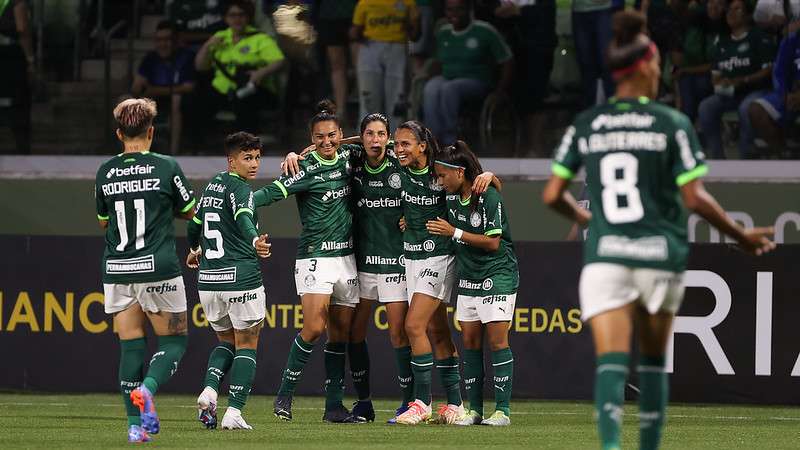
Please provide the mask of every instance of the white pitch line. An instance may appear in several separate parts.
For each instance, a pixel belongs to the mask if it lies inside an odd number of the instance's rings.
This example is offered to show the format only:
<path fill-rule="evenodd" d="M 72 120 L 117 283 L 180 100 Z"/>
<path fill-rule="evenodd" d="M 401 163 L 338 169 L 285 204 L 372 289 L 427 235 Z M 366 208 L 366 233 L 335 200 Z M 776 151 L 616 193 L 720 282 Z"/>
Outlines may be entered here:
<path fill-rule="evenodd" d="M 773 416 L 766 418 L 761 418 L 746 416 L 701 415 L 681 414 L 667 414 L 667 418 L 678 419 L 708 419 L 734 421 L 761 420 L 788 421 L 800 421 L 800 417 Z M 592 412 L 554 411 L 539 412 L 516 411 L 512 415 L 558 416 L 590 416 Z M 68 403 L 41 403 L 19 402 L 0 402 L 0 406 L 34 406 L 63 407 L 72 406 Z M 195 409 L 196 405 L 162 405 L 158 408 L 172 408 Z M 313 407 L 294 407 L 293 410 L 323 411 L 325 408 Z M 109 404 L 102 403 L 93 405 L 93 406 L 117 408 L 122 407 L 119 403 Z M 389 409 L 375 409 L 376 412 L 385 413 L 391 413 L 395 410 Z M 624 416 L 628 416 L 637 417 L 638 413 L 624 413 Z"/>

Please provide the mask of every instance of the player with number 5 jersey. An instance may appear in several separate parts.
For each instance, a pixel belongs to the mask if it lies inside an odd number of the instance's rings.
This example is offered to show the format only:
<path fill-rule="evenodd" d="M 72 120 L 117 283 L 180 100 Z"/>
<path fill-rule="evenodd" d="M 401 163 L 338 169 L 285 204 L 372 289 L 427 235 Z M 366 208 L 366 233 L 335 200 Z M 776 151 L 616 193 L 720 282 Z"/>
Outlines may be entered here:
<path fill-rule="evenodd" d="M 113 314 L 114 328 L 120 340 L 119 382 L 128 417 L 128 438 L 130 442 L 146 442 L 161 429 L 153 398 L 155 393 L 174 373 L 185 351 L 187 342 L 187 306 L 184 286 L 175 246 L 173 218 L 192 219 L 195 202 L 192 189 L 174 158 L 150 152 L 154 131 L 152 124 L 157 112 L 155 102 L 149 99 L 128 99 L 118 104 L 113 112 L 117 125 L 116 135 L 123 144 L 125 150 L 99 167 L 95 185 L 97 217 L 104 230 L 106 245 L 102 260 L 102 280 L 104 284 L 104 312 Z M 158 351 L 152 355 L 146 375 L 142 377 L 146 352 L 144 324 L 149 321 L 158 339 Z"/>
<path fill-rule="evenodd" d="M 619 449 L 621 417 L 633 329 L 637 328 L 639 356 L 638 366 L 639 394 L 640 450 L 656 449 L 659 445 L 668 395 L 665 368 L 665 354 L 674 316 L 681 304 L 684 290 L 683 277 L 689 250 L 687 239 L 687 208 L 697 213 L 722 232 L 735 238 L 746 251 L 758 255 L 775 247 L 766 237 L 772 229 L 744 229 L 730 219 L 703 186 L 701 179 L 708 171 L 696 134 L 689 119 L 676 110 L 651 100 L 657 95 L 660 77 L 660 59 L 658 50 L 646 33 L 646 20 L 642 14 L 629 10 L 614 14 L 614 36 L 607 52 L 607 63 L 617 82 L 616 96 L 607 103 L 582 112 L 567 130 L 555 155 L 552 175 L 543 193 L 544 202 L 563 215 L 583 225 L 589 224 L 588 238 L 584 245 L 584 265 L 579 284 L 582 318 L 591 326 L 597 357 L 595 380 L 595 406 L 602 449 Z M 591 211 L 582 210 L 567 189 L 570 181 L 581 167 L 585 168 Z"/>

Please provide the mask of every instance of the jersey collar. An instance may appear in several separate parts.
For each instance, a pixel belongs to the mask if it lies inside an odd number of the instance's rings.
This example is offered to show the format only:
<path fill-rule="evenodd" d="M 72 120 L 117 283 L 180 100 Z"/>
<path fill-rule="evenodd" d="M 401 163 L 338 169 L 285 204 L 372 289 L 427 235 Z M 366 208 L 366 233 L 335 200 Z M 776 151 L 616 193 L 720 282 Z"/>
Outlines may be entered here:
<path fill-rule="evenodd" d="M 243 179 L 240 175 L 234 172 L 230 171 L 227 173 L 231 176 L 241 179 Z"/>
<path fill-rule="evenodd" d="M 337 164 L 339 158 L 338 151 L 335 155 L 334 159 L 330 160 L 323 159 L 316 151 L 315 151 L 311 153 L 320 164 L 325 165 L 331 166 Z"/>
<path fill-rule="evenodd" d="M 608 103 L 611 104 L 615 104 L 618 102 L 635 102 L 641 104 L 647 104 L 651 101 L 649 97 L 644 96 L 640 96 L 636 98 L 621 98 L 613 97 L 609 98 Z"/>
<path fill-rule="evenodd" d="M 389 163 L 389 159 L 385 156 L 384 159 L 382 163 L 379 167 L 374 169 L 370 167 L 366 160 L 365 160 L 363 165 L 365 170 L 370 174 L 377 174 L 381 172 L 387 167 Z"/>
<path fill-rule="evenodd" d="M 423 169 L 415 169 L 409 166 L 408 169 L 412 174 L 417 175 L 423 175 L 428 173 L 429 171 L 429 166 L 426 165 Z"/>
<path fill-rule="evenodd" d="M 462 206 L 466 206 L 469 205 L 471 199 L 471 195 L 465 199 L 462 199 L 460 195 L 459 196 L 459 201 Z"/>

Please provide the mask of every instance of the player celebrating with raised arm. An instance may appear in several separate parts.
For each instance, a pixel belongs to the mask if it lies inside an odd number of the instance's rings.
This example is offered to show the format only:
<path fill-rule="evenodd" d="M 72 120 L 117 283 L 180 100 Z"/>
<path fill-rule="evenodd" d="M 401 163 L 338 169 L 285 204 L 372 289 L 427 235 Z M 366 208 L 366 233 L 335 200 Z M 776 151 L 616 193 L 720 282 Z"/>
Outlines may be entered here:
<path fill-rule="evenodd" d="M 295 285 L 303 307 L 303 327 L 291 346 L 286 366 L 274 406 L 274 415 L 285 420 L 291 420 L 292 397 L 305 365 L 310 357 L 315 342 L 328 327 L 328 341 L 325 346 L 326 389 L 326 403 L 323 421 L 345 423 L 357 421 L 342 404 L 345 358 L 353 310 L 359 301 L 358 282 L 352 235 L 350 147 L 340 146 L 343 133 L 331 102 L 323 101 L 318 106 L 319 111 L 310 121 L 311 137 L 316 149 L 300 165 L 300 170 L 295 176 L 283 176 L 254 193 L 255 206 L 265 206 L 295 194 L 303 230 L 299 240 L 295 270 Z"/>
<path fill-rule="evenodd" d="M 447 220 L 440 218 L 428 221 L 427 228 L 431 234 L 452 238 L 456 243 L 456 260 L 458 268 L 458 291 L 456 316 L 460 323 L 464 345 L 464 377 L 471 410 L 455 422 L 459 425 L 482 424 L 496 426 L 510 426 L 509 409 L 513 376 L 513 356 L 507 339 L 514 311 L 519 280 L 518 266 L 511 239 L 510 229 L 500 194 L 492 185 L 482 194 L 473 194 L 473 184 L 476 178 L 484 170 L 465 142 L 459 140 L 436 155 L 435 170 L 440 183 L 447 190 Z M 483 398 L 484 366 L 482 344 L 485 329 L 492 353 L 496 407 L 492 417 L 483 420 Z"/>
<path fill-rule="evenodd" d="M 190 186 L 177 162 L 171 157 L 150 152 L 154 131 L 152 124 L 157 112 L 155 102 L 148 98 L 124 100 L 115 107 L 113 114 L 117 124 L 116 134 L 125 150 L 99 167 L 95 187 L 97 218 L 105 231 L 106 244 L 102 261 L 102 278 L 105 298 L 104 309 L 107 314 L 113 314 L 114 328 L 120 340 L 119 382 L 128 417 L 128 442 L 146 442 L 151 440 L 149 434 L 159 433 L 160 425 L 153 399 L 155 393 L 174 373 L 185 351 L 187 343 L 187 305 L 180 265 L 176 254 L 173 221 L 174 215 L 187 220 L 193 218 L 195 201 Z M 145 359 L 145 325 L 148 320 L 158 338 L 158 351 L 152 356 L 146 375 L 142 377 Z"/>
<path fill-rule="evenodd" d="M 438 409 L 437 422 L 452 424 L 465 413 L 461 399 L 458 355 L 450 334 L 446 306 L 449 301 L 455 276 L 455 262 L 451 240 L 443 236 L 433 235 L 427 231 L 426 222 L 447 215 L 446 193 L 434 176 L 431 169 L 438 146 L 430 130 L 417 121 L 409 121 L 400 125 L 395 133 L 395 150 L 401 166 L 404 234 L 404 250 L 407 287 L 410 305 L 406 318 L 405 327 L 412 349 L 411 361 L 416 399 L 408 405 L 408 409 L 396 418 L 398 423 L 415 425 L 431 418 L 431 370 L 435 363 L 448 401 Z M 476 191 L 483 192 L 490 182 L 497 182 L 490 172 L 477 176 L 475 184 Z M 429 330 L 432 340 L 427 336 Z"/>
<path fill-rule="evenodd" d="M 556 153 L 551 177 L 543 193 L 544 202 L 561 214 L 590 228 L 584 247 L 584 265 L 579 284 L 582 318 L 590 324 L 597 354 L 594 397 L 601 443 L 603 449 L 619 449 L 624 387 L 628 372 L 631 335 L 636 325 L 640 357 L 638 366 L 640 395 L 639 399 L 640 449 L 656 449 L 659 444 L 668 395 L 664 356 L 674 317 L 681 303 L 684 291 L 683 278 L 688 252 L 686 207 L 702 216 L 713 226 L 736 239 L 746 251 L 758 255 L 775 248 L 766 236 L 773 231 L 768 228 L 743 229 L 728 217 L 710 194 L 706 192 L 700 179 L 708 170 L 691 122 L 680 112 L 652 101 L 658 91 L 660 70 L 658 50 L 646 34 L 646 20 L 639 12 L 625 11 L 615 14 L 613 21 L 613 39 L 607 51 L 607 63 L 617 82 L 616 96 L 607 103 L 582 112 L 567 130 Z M 570 180 L 582 165 L 585 169 L 592 212 L 580 209 L 567 189 Z"/>
<path fill-rule="evenodd" d="M 186 266 L 195 269 L 199 267 L 198 282 L 199 297 L 206 317 L 219 339 L 219 343 L 211 352 L 206 373 L 204 389 L 198 398 L 199 420 L 209 429 L 217 427 L 216 409 L 219 385 L 223 377 L 230 371 L 228 407 L 222 420 L 222 429 L 252 429 L 240 414 L 247 400 L 256 370 L 256 355 L 259 333 L 263 325 L 266 298 L 258 258 L 270 256 L 266 235 L 258 235 L 252 190 L 246 181 L 255 179 L 259 168 L 262 145 L 259 138 L 246 132 L 236 132 L 226 137 L 224 146 L 229 168 L 215 176 L 205 188 L 196 209 L 195 217 L 188 224 L 187 233 L 190 249 Z"/>

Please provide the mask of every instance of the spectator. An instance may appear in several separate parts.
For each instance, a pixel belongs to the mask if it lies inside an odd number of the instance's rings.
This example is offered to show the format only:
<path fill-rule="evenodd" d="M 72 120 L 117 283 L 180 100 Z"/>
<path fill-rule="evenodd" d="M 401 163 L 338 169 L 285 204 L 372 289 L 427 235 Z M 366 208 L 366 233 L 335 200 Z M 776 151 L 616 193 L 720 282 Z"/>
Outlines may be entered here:
<path fill-rule="evenodd" d="M 382 112 L 393 117 L 390 123 L 399 125 L 404 119 L 405 113 L 404 109 L 407 60 L 406 44 L 410 40 L 415 40 L 419 34 L 419 15 L 414 0 L 359 0 L 354 12 L 350 34 L 352 40 L 360 43 L 357 65 L 358 87 L 361 118 L 373 112 Z"/>
<path fill-rule="evenodd" d="M 223 0 L 167 0 L 166 9 L 168 18 L 174 22 L 179 31 L 179 40 L 181 44 L 190 46 L 195 49 L 215 33 L 225 28 Z"/>
<path fill-rule="evenodd" d="M 694 122 L 697 117 L 697 112 L 700 101 L 713 94 L 713 87 L 711 81 L 710 51 L 714 36 L 707 31 L 709 22 L 705 6 L 697 0 L 692 0 L 678 12 L 679 20 L 684 30 L 679 42 L 672 54 L 674 69 L 673 76 L 677 83 L 678 101 L 679 109 Z"/>
<path fill-rule="evenodd" d="M 494 68 L 499 64 L 502 69 L 500 78 L 495 91 L 504 95 L 510 87 L 513 77 L 513 57 L 510 49 L 502 37 L 493 26 L 485 22 L 472 19 L 472 0 L 446 0 L 445 12 L 448 23 L 439 29 L 436 35 L 436 51 L 435 58 L 438 64 L 433 68 L 434 73 L 441 72 L 426 83 L 423 95 L 423 109 L 425 122 L 442 145 L 452 144 L 457 139 L 457 126 L 460 107 L 467 101 L 483 99 L 492 89 Z"/>
<path fill-rule="evenodd" d="M 194 73 L 194 54 L 190 50 L 177 47 L 177 31 L 174 24 L 169 21 L 162 21 L 157 25 L 154 40 L 154 50 L 147 53 L 140 63 L 137 73 L 135 74 L 131 91 L 134 96 L 142 96 L 152 98 L 157 102 L 160 111 L 169 111 L 170 141 L 169 149 L 171 154 L 177 154 L 180 147 L 180 140 L 183 127 L 184 95 L 192 92 L 195 86 Z"/>
<path fill-rule="evenodd" d="M 709 22 L 707 28 L 708 33 L 712 35 L 721 34 L 728 34 L 729 30 L 726 21 L 726 14 L 728 6 L 728 0 L 707 0 L 706 11 Z"/>
<path fill-rule="evenodd" d="M 277 80 L 275 76 L 284 66 L 284 56 L 274 39 L 250 26 L 253 18 L 253 4 L 244 0 L 231 0 L 225 11 L 225 21 L 229 28 L 215 34 L 205 42 L 196 55 L 195 66 L 198 70 L 208 70 L 214 67 L 214 74 L 210 89 L 203 96 L 204 108 L 200 108 L 202 117 L 212 117 L 215 112 L 224 107 L 231 108 L 236 116 L 236 126 L 238 130 L 258 134 L 258 110 L 263 106 L 277 103 Z"/>
<path fill-rule="evenodd" d="M 412 73 L 415 75 L 422 73 L 425 64 L 432 55 L 435 47 L 435 39 L 434 32 L 436 17 L 432 0 L 417 0 L 416 3 L 420 18 L 419 23 L 419 37 L 410 43 L 409 52 L 412 58 L 413 69 Z"/>
<path fill-rule="evenodd" d="M 748 111 L 751 102 L 764 95 L 763 87 L 769 80 L 775 51 L 770 39 L 763 32 L 752 26 L 752 5 L 743 0 L 734 0 L 730 3 L 726 16 L 726 21 L 730 29 L 730 35 L 719 35 L 712 45 L 712 79 L 715 93 L 702 101 L 699 107 L 699 121 L 706 140 L 706 146 L 713 159 L 724 159 L 721 131 L 721 119 L 724 112 L 731 110 L 738 110 L 739 127 L 739 138 L 738 147 L 741 158 L 748 158 L 752 156 L 751 152 L 753 133 Z"/>
<path fill-rule="evenodd" d="M 516 109 L 524 118 L 528 138 L 523 141 L 528 143 L 532 151 L 538 151 L 545 122 L 541 108 L 542 102 L 548 93 L 550 76 L 553 66 L 555 48 L 557 44 L 556 27 L 556 0 L 495 0 L 487 3 L 494 6 L 494 15 L 501 18 L 512 19 L 511 33 L 514 37 L 510 39 L 506 36 L 515 57 L 514 98 Z"/>
<path fill-rule="evenodd" d="M 786 146 L 785 131 L 794 124 L 800 112 L 800 38 L 798 30 L 800 23 L 796 22 L 789 27 L 789 35 L 781 41 L 773 71 L 773 90 L 752 103 L 749 108 L 749 113 L 756 135 L 766 141 L 770 149 L 778 151 Z"/>
<path fill-rule="evenodd" d="M 0 2 L 0 67 L 0 98 L 6 104 L 0 105 L 2 109 L 8 108 L 11 129 L 16 143 L 16 152 L 20 154 L 29 154 L 31 150 L 31 102 L 30 79 L 35 73 L 35 62 L 29 16 L 29 8 L 26 0 L 8 0 Z"/>
<path fill-rule="evenodd" d="M 330 66 L 332 87 L 334 100 L 339 110 L 339 115 L 345 122 L 349 121 L 347 112 L 348 82 L 347 72 L 348 66 L 348 49 L 353 64 L 357 66 L 358 52 L 358 46 L 350 42 L 349 33 L 357 0 L 316 0 L 314 9 L 315 23 L 318 35 L 318 42 L 320 49 L 324 51 Z"/>
<path fill-rule="evenodd" d="M 611 27 L 612 5 L 611 0 L 572 0 L 572 28 L 577 62 L 581 73 L 585 107 L 593 105 L 598 101 L 598 80 L 602 80 L 603 98 L 611 96 L 614 91 L 614 84 L 605 64 L 605 52 L 611 40 L 612 32 Z"/>
<path fill-rule="evenodd" d="M 779 31 L 790 22 L 800 20 L 800 0 L 758 0 L 753 14 L 753 18 L 756 25 L 764 29 Z M 789 21 L 785 18 L 789 15 Z"/>

